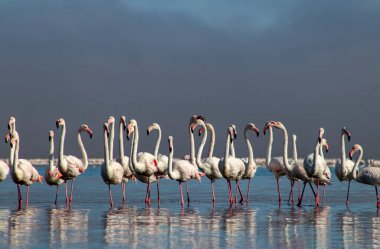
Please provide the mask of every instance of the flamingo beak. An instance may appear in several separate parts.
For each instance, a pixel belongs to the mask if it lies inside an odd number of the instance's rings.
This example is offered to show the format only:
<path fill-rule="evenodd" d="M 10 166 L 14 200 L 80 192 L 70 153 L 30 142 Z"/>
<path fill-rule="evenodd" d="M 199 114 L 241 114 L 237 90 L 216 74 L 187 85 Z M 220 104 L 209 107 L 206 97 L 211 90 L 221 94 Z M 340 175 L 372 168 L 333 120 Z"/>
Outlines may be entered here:
<path fill-rule="evenodd" d="M 38 182 L 43 183 L 43 177 L 39 175 L 37 180 Z"/>
<path fill-rule="evenodd" d="M 11 128 L 10 124 L 8 122 L 8 126 L 7 124 L 8 128 L 9 131 Z"/>
<path fill-rule="evenodd" d="M 56 176 L 56 179 L 60 179 L 63 175 L 59 172 L 58 172 Z"/>
<path fill-rule="evenodd" d="M 204 131 L 204 130 L 203 126 L 200 130 L 199 128 L 198 134 L 200 137 L 201 135 Z"/>
<path fill-rule="evenodd" d="M 10 139 L 10 135 L 8 132 L 5 137 L 5 144 L 6 142 L 7 144 Z"/>
<path fill-rule="evenodd" d="M 59 127 L 59 121 L 57 119 L 56 124 L 57 130 Z"/>
<path fill-rule="evenodd" d="M 51 142 L 51 138 L 52 139 L 50 135 L 49 137 L 49 142 Z"/>
<path fill-rule="evenodd" d="M 256 127 L 253 128 L 253 129 L 256 133 L 257 137 L 259 137 L 259 129 Z"/>
<path fill-rule="evenodd" d="M 93 133 L 91 129 L 87 128 L 86 131 L 89 135 L 90 137 L 91 140 L 93 136 Z"/>
<path fill-rule="evenodd" d="M 326 151 L 327 154 L 329 150 L 329 145 L 326 143 L 325 147 Z"/>
<path fill-rule="evenodd" d="M 85 170 L 82 168 L 80 168 L 78 169 L 80 173 L 83 173 Z"/>
<path fill-rule="evenodd" d="M 352 160 L 353 155 L 355 152 L 355 148 L 352 148 L 349 153 L 350 160 Z"/>

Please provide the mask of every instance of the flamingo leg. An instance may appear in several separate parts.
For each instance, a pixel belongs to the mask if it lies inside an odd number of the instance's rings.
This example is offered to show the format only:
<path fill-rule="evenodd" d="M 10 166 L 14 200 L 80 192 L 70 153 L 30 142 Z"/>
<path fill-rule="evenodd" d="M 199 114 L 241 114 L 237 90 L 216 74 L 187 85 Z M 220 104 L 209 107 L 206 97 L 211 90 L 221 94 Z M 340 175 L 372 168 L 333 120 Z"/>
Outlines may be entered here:
<path fill-rule="evenodd" d="M 238 181 L 236 181 L 235 188 L 235 194 L 234 203 L 238 202 L 237 201 L 237 197 L 238 185 Z"/>
<path fill-rule="evenodd" d="M 57 201 L 58 193 L 59 185 L 57 185 L 56 192 L 55 201 L 55 205 L 57 205 Z"/>
<path fill-rule="evenodd" d="M 280 187 L 279 183 L 280 179 L 278 176 L 276 179 L 277 183 L 278 197 L 279 206 L 281 206 L 281 202 L 282 200 L 281 196 Z"/>
<path fill-rule="evenodd" d="M 184 201 L 182 187 L 182 182 L 179 182 L 180 193 L 181 203 L 182 209 L 184 206 Z"/>
<path fill-rule="evenodd" d="M 73 191 L 75 178 L 72 178 L 71 187 L 70 193 L 70 197 L 69 202 L 70 206 L 72 206 L 73 196 Z"/>
<path fill-rule="evenodd" d="M 113 205 L 113 201 L 111 189 L 110 184 L 108 185 L 109 189 L 110 202 L 110 206 L 112 209 Z"/>
<path fill-rule="evenodd" d="M 18 192 L 18 196 L 19 210 L 22 206 L 22 198 L 20 189 L 20 185 L 18 183 L 17 186 Z"/>
<path fill-rule="evenodd" d="M 300 191 L 300 181 L 298 181 L 298 202 L 300 198 L 301 189 Z"/>
<path fill-rule="evenodd" d="M 322 202 L 322 206 L 324 206 L 325 195 L 326 189 L 327 184 L 324 185 L 323 195 Z"/>
<path fill-rule="evenodd" d="M 31 186 L 27 186 L 26 200 L 26 206 L 28 206 L 29 198 L 29 187 Z"/>
<path fill-rule="evenodd" d="M 157 190 L 157 194 L 158 208 L 160 205 L 160 199 L 159 184 L 159 179 L 156 175 L 157 181 L 156 182 Z"/>
<path fill-rule="evenodd" d="M 297 204 L 297 206 L 301 206 L 304 193 L 304 192 L 306 185 L 307 182 L 304 182 L 304 184 L 301 196 Z"/>
<path fill-rule="evenodd" d="M 317 178 L 316 187 L 317 188 L 316 192 L 316 196 L 315 201 L 316 207 L 319 207 L 319 178 Z"/>
<path fill-rule="evenodd" d="M 188 188 L 188 186 L 187 182 L 185 182 L 187 195 L 187 201 L 189 206 L 190 200 Z"/>
<path fill-rule="evenodd" d="M 346 207 L 350 206 L 349 205 L 349 196 L 350 186 L 351 180 L 349 180 L 347 193 L 346 200 Z"/>
<path fill-rule="evenodd" d="M 145 203 L 146 205 L 150 206 L 150 181 L 148 181 L 147 186 L 146 194 Z"/>
<path fill-rule="evenodd" d="M 240 186 L 239 181 L 236 182 L 239 192 L 241 198 L 239 202 L 241 205 L 244 201 L 244 197 L 241 190 Z"/>
<path fill-rule="evenodd" d="M 125 193 L 126 183 L 122 182 L 121 184 L 122 190 L 122 196 L 123 194 L 122 201 L 122 205 L 125 206 L 126 201 L 126 197 Z"/>
<path fill-rule="evenodd" d="M 232 205 L 233 201 L 232 192 L 231 184 L 229 179 L 227 179 L 227 183 L 229 194 L 230 201 L 230 205 Z"/>
<path fill-rule="evenodd" d="M 246 200 L 247 205 L 249 202 L 249 196 L 250 188 L 251 178 L 249 178 L 247 191 Z"/>
<path fill-rule="evenodd" d="M 376 193 L 377 203 L 377 207 L 379 210 L 380 206 L 380 199 L 379 198 L 377 186 L 375 186 Z"/>
<path fill-rule="evenodd" d="M 212 202 L 214 206 L 215 202 L 215 196 L 214 190 L 214 186 L 213 182 L 214 184 L 214 179 L 211 179 L 211 183 L 212 197 Z"/>
<path fill-rule="evenodd" d="M 66 179 L 64 183 L 65 185 L 66 202 L 66 206 L 67 206 L 69 202 L 68 195 L 68 191 L 67 182 Z"/>
<path fill-rule="evenodd" d="M 290 199 L 292 195 L 293 197 L 293 189 L 295 181 L 294 180 L 290 180 L 291 187 L 288 198 L 288 202 L 286 203 L 290 204 Z"/>

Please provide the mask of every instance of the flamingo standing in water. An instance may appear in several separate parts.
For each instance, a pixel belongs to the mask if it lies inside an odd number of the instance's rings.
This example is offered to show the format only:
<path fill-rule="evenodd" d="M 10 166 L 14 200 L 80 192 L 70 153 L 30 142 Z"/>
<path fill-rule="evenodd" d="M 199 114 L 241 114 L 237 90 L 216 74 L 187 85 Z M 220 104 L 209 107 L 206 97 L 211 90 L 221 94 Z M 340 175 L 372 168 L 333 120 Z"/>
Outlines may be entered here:
<path fill-rule="evenodd" d="M 124 171 L 122 165 L 114 160 L 110 159 L 109 155 L 108 140 L 109 129 L 108 128 L 109 124 L 105 123 L 103 127 L 104 131 L 104 162 L 101 167 L 101 175 L 103 179 L 103 180 L 108 186 L 109 188 L 110 202 L 111 209 L 113 206 L 113 201 L 111 189 L 111 184 L 114 185 L 121 184 L 123 179 Z"/>
<path fill-rule="evenodd" d="M 46 182 L 49 186 L 56 186 L 55 205 L 57 204 L 58 191 L 59 187 L 64 181 L 65 180 L 61 179 L 62 175 L 59 171 L 57 166 L 54 165 L 54 133 L 53 131 L 49 131 L 50 152 L 49 157 L 49 164 L 46 168 L 44 177 Z"/>
<path fill-rule="evenodd" d="M 371 166 L 363 167 L 363 168 L 359 170 L 358 167 L 363 155 L 363 149 L 359 144 L 355 144 L 349 153 L 350 159 L 352 160 L 352 155 L 358 151 L 359 151 L 359 156 L 354 165 L 354 167 L 352 173 L 352 179 L 360 183 L 371 185 L 375 187 L 377 203 L 377 207 L 379 210 L 380 206 L 380 200 L 377 187 L 380 185 L 380 168 Z"/>
<path fill-rule="evenodd" d="M 83 161 L 74 156 L 70 155 L 64 155 L 64 145 L 66 130 L 66 125 L 64 119 L 61 118 L 56 121 L 57 130 L 62 125 L 62 131 L 60 139 L 59 151 L 58 168 L 62 175 L 62 179 L 65 181 L 66 199 L 66 205 L 72 205 L 73 195 L 73 190 L 74 182 L 75 178 L 86 170 L 88 166 L 88 160 L 87 153 L 85 149 L 82 141 L 81 134 L 83 131 L 87 132 L 90 138 L 92 138 L 92 132 L 90 128 L 86 124 L 82 124 L 79 128 L 77 134 L 77 138 L 80 149 L 82 155 Z M 71 185 L 70 198 L 68 198 L 67 184 L 67 180 L 72 179 Z"/>
<path fill-rule="evenodd" d="M 178 159 L 173 161 L 173 155 L 174 151 L 173 142 L 173 137 L 169 136 L 168 140 L 169 144 L 169 149 L 170 153 L 169 158 L 168 174 L 170 178 L 170 179 L 175 180 L 180 183 L 179 184 L 181 200 L 181 204 L 182 208 L 184 207 L 184 203 L 182 187 L 182 182 L 186 182 L 191 179 L 195 179 L 199 181 L 201 181 L 201 176 L 198 171 L 188 160 L 182 159 Z"/>
<path fill-rule="evenodd" d="M 29 186 L 35 182 L 42 182 L 43 177 L 39 175 L 38 171 L 36 170 L 30 162 L 24 159 L 19 159 L 19 145 L 20 141 L 18 133 L 14 130 L 10 137 L 12 138 L 10 142 L 11 148 L 15 147 L 14 157 L 11 171 L 12 179 L 17 185 L 18 193 L 18 198 L 19 208 L 23 207 L 22 206 L 22 198 L 20 189 L 20 185 L 26 185 L 27 187 L 26 202 L 26 206 L 28 206 L 29 200 Z"/>

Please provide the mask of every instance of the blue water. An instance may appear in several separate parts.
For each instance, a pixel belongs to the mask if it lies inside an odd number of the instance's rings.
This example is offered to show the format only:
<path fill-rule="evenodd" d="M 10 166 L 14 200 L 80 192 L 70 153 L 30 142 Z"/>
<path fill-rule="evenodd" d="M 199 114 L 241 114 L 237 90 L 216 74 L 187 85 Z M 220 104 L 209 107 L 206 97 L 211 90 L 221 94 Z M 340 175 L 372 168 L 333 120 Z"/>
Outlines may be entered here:
<path fill-rule="evenodd" d="M 152 188 L 152 206 L 146 209 L 144 202 L 146 185 L 132 182 L 127 183 L 127 207 L 121 208 L 121 186 L 112 187 L 116 208 L 109 209 L 108 188 L 102 181 L 99 167 L 90 167 L 84 174 L 77 178 L 74 189 L 74 202 L 72 208 L 66 208 L 64 201 L 64 188 L 60 188 L 59 205 L 54 205 L 55 188 L 42 184 L 31 185 L 30 205 L 18 211 L 16 187 L 10 178 L 1 183 L 0 210 L 0 248 L 99 248 L 103 247 L 126 248 L 247 248 L 380 248 L 380 217 L 376 205 L 375 191 L 373 187 L 355 183 L 351 184 L 351 201 L 350 208 L 346 208 L 345 201 L 347 182 L 341 183 L 334 177 L 333 184 L 327 188 L 326 202 L 324 207 L 316 209 L 309 188 L 302 208 L 293 207 L 286 202 L 289 186 L 288 180 L 284 177 L 281 184 L 283 199 L 282 205 L 278 208 L 275 178 L 264 168 L 260 168 L 252 182 L 249 206 L 238 204 L 230 208 L 229 204 L 226 184 L 224 180 L 216 182 L 216 207 L 212 208 L 210 197 L 210 184 L 207 178 L 203 178 L 201 183 L 193 182 L 189 184 L 191 202 L 189 207 L 180 209 L 178 183 L 168 180 L 160 180 L 161 208 L 157 208 L 155 185 Z M 248 184 L 242 181 L 243 192 Z M 37 169 L 42 173 L 43 167 Z"/>

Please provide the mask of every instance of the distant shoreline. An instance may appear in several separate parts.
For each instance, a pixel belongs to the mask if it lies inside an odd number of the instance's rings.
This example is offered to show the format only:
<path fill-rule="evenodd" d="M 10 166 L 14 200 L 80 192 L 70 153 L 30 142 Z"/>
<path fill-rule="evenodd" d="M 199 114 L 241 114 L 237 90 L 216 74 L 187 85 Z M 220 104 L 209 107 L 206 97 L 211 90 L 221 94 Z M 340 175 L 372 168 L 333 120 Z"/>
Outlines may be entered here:
<path fill-rule="evenodd" d="M 48 159 L 36 158 L 32 158 L 34 159 L 28 159 L 33 165 L 40 166 L 47 165 L 48 163 Z M 91 158 L 93 159 L 88 159 L 89 163 L 89 165 L 97 166 L 102 164 L 104 160 L 103 158 Z M 334 159 L 326 159 L 328 166 L 333 167 L 334 167 L 337 161 L 340 161 L 340 159 L 336 158 Z M 265 158 L 256 158 L 255 161 L 256 163 L 259 167 L 265 165 Z M 374 161 L 375 165 L 380 165 L 380 160 L 376 160 L 370 159 Z M 8 163 L 8 159 L 0 159 L 2 160 Z M 56 165 L 57 163 L 57 159 L 56 159 L 54 164 Z M 303 161 L 303 158 L 300 158 L 299 161 Z"/>

